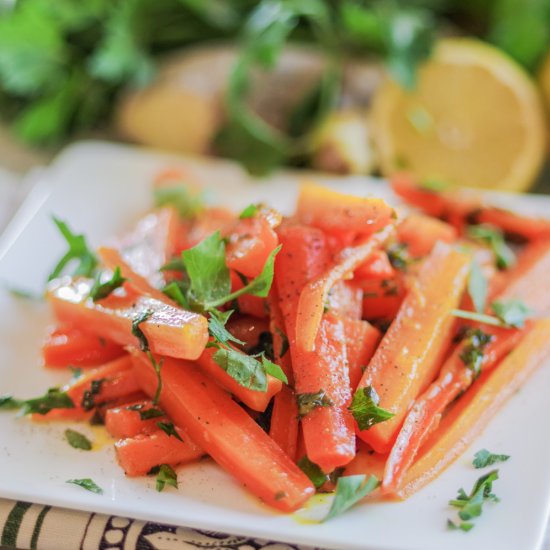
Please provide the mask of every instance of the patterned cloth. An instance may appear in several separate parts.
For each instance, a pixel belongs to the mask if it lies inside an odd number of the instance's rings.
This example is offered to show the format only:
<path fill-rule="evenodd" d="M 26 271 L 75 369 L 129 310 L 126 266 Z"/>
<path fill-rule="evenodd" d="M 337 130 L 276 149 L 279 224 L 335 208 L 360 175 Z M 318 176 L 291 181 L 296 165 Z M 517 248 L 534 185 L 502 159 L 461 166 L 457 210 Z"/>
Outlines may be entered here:
<path fill-rule="evenodd" d="M 245 537 L 171 526 L 106 515 L 76 511 L 41 505 L 0 499 L 0 542 L 3 547 L 25 550 L 181 550 L 201 548 L 206 549 L 241 550 L 306 550 L 306 548 L 288 544 L 269 542 Z"/>

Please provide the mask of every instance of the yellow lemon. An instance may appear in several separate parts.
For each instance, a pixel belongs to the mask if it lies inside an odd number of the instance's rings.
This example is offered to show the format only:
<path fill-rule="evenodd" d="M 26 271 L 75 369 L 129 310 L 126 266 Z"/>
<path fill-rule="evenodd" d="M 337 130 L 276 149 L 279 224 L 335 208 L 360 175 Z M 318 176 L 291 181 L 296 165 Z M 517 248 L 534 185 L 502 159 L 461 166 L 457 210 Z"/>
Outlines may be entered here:
<path fill-rule="evenodd" d="M 458 38 L 442 40 L 436 45 L 432 57 L 420 68 L 416 88 L 408 92 L 389 79 L 379 88 L 373 101 L 372 116 L 374 136 L 382 172 L 386 175 L 406 169 L 421 179 L 439 179 L 454 184 L 517 191 L 527 190 L 536 177 L 544 160 L 546 137 L 544 110 L 536 88 L 529 76 L 512 60 L 495 48 L 473 39 Z"/>

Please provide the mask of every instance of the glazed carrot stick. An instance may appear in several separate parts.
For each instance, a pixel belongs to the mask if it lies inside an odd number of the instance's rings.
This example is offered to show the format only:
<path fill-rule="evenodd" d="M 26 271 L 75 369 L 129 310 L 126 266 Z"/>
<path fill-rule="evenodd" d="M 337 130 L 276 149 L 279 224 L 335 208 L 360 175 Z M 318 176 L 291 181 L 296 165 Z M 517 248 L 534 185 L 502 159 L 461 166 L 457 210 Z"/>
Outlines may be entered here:
<path fill-rule="evenodd" d="M 230 396 L 192 364 L 186 361 L 165 358 L 162 367 L 162 390 L 160 396 L 160 405 L 177 426 L 186 429 L 193 440 L 228 472 L 234 476 L 252 492 L 269 505 L 284 512 L 291 512 L 301 507 L 314 492 L 314 487 L 306 476 L 278 446 Z M 136 375 L 144 391 L 151 395 L 155 393 L 157 385 L 156 374 L 148 359 L 137 350 L 134 354 L 134 367 Z"/>
<path fill-rule="evenodd" d="M 97 252 L 103 264 L 109 269 L 113 270 L 118 267 L 121 273 L 121 276 L 127 279 L 125 283 L 138 294 L 148 296 L 162 302 L 174 305 L 173 301 L 161 291 L 151 285 L 148 279 L 142 276 L 132 269 L 128 263 L 126 263 L 119 251 L 113 248 L 103 247 L 99 247 Z"/>
<path fill-rule="evenodd" d="M 528 240 L 550 237 L 550 220 L 541 218 L 525 216 L 487 204 L 484 196 L 472 190 L 458 189 L 431 191 L 421 187 L 409 176 L 401 174 L 393 177 L 391 183 L 394 192 L 410 204 L 418 207 L 429 215 L 447 219 L 452 223 L 456 224 L 461 231 L 465 224 L 475 224 L 488 223 L 499 227 L 505 234 Z"/>
<path fill-rule="evenodd" d="M 74 382 L 63 387 L 63 391 L 65 391 L 74 403 L 75 408 L 59 409 L 54 409 L 44 415 L 33 415 L 33 419 L 41 420 L 60 419 L 72 419 L 76 420 L 85 419 L 92 416 L 95 409 L 102 404 L 133 394 L 140 389 L 133 373 L 131 359 L 126 353 L 124 356 L 99 367 L 88 371 Z"/>
<path fill-rule="evenodd" d="M 177 252 L 180 228 L 177 211 L 171 207 L 162 207 L 148 214 L 139 221 L 133 231 L 116 241 L 114 246 L 119 252 L 125 263 L 130 269 L 144 278 L 154 287 L 160 287 L 165 283 L 163 273 L 159 271 L 160 267 L 167 263 Z M 118 264 L 107 266 L 113 269 Z"/>
<path fill-rule="evenodd" d="M 354 273 L 354 282 L 370 281 L 378 281 L 395 277 L 395 271 L 390 262 L 387 253 L 382 250 L 374 251 L 371 256 L 356 269 Z"/>
<path fill-rule="evenodd" d="M 213 379 L 251 409 L 262 412 L 266 409 L 272 397 L 281 391 L 282 382 L 268 374 L 267 376 L 267 388 L 265 392 L 252 390 L 241 385 L 232 377 L 219 365 L 214 361 L 213 356 L 218 349 L 208 346 L 197 360 L 197 365 Z"/>
<path fill-rule="evenodd" d="M 401 486 L 395 494 L 401 498 L 406 498 L 419 490 L 437 476 L 460 456 L 486 426 L 495 414 L 509 398 L 517 392 L 529 377 L 542 363 L 550 358 L 550 320 L 544 319 L 535 322 L 534 327 L 519 344 L 495 369 L 482 373 L 467 392 L 461 396 L 430 437 L 421 451 L 419 457 L 407 473 Z"/>
<path fill-rule="evenodd" d="M 48 336 L 42 347 L 42 355 L 46 367 L 66 368 L 70 365 L 74 367 L 94 367 L 115 359 L 125 353 L 121 346 L 96 335 L 84 331 L 78 328 L 67 326 L 62 326 L 54 329 Z"/>
<path fill-rule="evenodd" d="M 373 234 L 390 223 L 394 215 L 394 211 L 382 198 L 360 197 L 346 194 L 309 182 L 301 184 L 297 205 L 296 214 L 301 223 L 317 227 L 330 233 L 352 233 L 356 236 L 366 237 Z"/>
<path fill-rule="evenodd" d="M 179 309 L 149 297 L 130 297 L 124 300 L 112 295 L 96 304 L 89 297 L 92 281 L 83 279 L 73 280 L 64 278 L 52 282 L 48 289 L 48 299 L 58 320 L 63 323 L 86 327 L 89 332 L 109 339 L 121 345 L 139 345 L 138 338 L 132 334 L 132 321 L 149 311 L 151 315 L 139 327 L 147 339 L 153 352 L 181 358 L 197 359 L 204 350 L 208 337 L 207 321 L 204 316 Z M 124 306 L 118 305 L 125 302 Z"/>
<path fill-rule="evenodd" d="M 432 217 L 420 214 L 410 214 L 397 225 L 397 237 L 400 242 L 406 244 L 408 252 L 412 257 L 416 258 L 426 256 L 430 253 L 437 241 L 441 241 L 449 243 L 454 242 L 458 236 L 457 230 L 452 225 Z"/>
<path fill-rule="evenodd" d="M 433 379 L 449 346 L 456 322 L 450 311 L 458 307 L 468 276 L 470 264 L 470 257 L 443 243 L 438 243 L 422 267 L 416 286 L 407 295 L 395 319 L 383 339 L 360 382 L 358 388 L 372 387 L 380 397 L 380 406 L 395 415 L 391 418 L 357 434 L 370 445 L 375 451 L 383 453 L 390 450 L 410 404 Z"/>
<path fill-rule="evenodd" d="M 158 430 L 157 422 L 166 420 L 166 417 L 161 410 L 154 406 L 150 400 L 141 400 L 127 405 L 108 408 L 105 412 L 104 419 L 105 426 L 109 434 L 113 437 L 118 439 L 134 437 L 140 434 L 150 434 Z M 142 418 L 142 416 L 153 409 L 156 415 L 150 418 Z"/>
<path fill-rule="evenodd" d="M 183 463 L 187 463 L 197 459 L 204 455 L 204 451 L 191 439 L 186 431 L 176 426 L 175 430 L 182 440 L 170 435 L 159 429 L 150 434 L 141 434 L 134 437 L 119 440 L 115 445 L 116 456 L 119 464 L 128 476 L 132 477 L 145 475 L 153 468 L 162 464 L 173 466 Z"/>
<path fill-rule="evenodd" d="M 345 467 L 344 475 L 358 475 L 362 474 L 369 475 L 374 475 L 377 479 L 381 479 L 383 475 L 385 465 L 388 455 L 375 453 L 368 445 L 361 441 L 359 441 L 356 455 L 352 462 Z"/>
<path fill-rule="evenodd" d="M 319 275 L 307 282 L 300 295 L 297 312 L 296 339 L 297 344 L 303 351 L 312 351 L 327 298 L 330 291 L 336 282 L 347 277 L 372 254 L 382 246 L 394 233 L 394 226 L 388 226 L 373 235 L 360 245 L 342 250 L 335 263 Z"/>
<path fill-rule="evenodd" d="M 408 413 L 390 453 L 386 464 L 382 486 L 382 491 L 387 494 L 395 493 L 401 483 L 403 478 L 413 462 L 419 450 L 428 437 L 438 426 L 445 408 L 461 393 L 468 389 L 474 380 L 474 372 L 466 366 L 460 356 L 466 351 L 467 343 L 460 344 L 443 366 L 439 376 L 421 396 L 417 398 Z M 512 350 L 525 335 L 531 326 L 527 326 L 523 329 L 501 329 L 493 327 L 484 328 L 484 332 L 493 338 L 483 350 L 483 356 L 480 368 L 483 372 L 493 368 L 506 354 Z"/>
<path fill-rule="evenodd" d="M 294 382 L 288 339 L 285 333 L 285 324 L 283 314 L 279 305 L 279 299 L 275 285 L 271 289 L 268 299 L 270 315 L 270 331 L 272 335 L 274 360 L 280 366 L 287 377 L 289 384 L 284 386 L 274 398 L 269 435 L 291 459 L 296 460 L 299 428 L 298 411 L 295 394 L 293 390 Z"/>
<path fill-rule="evenodd" d="M 366 321 L 351 319 L 343 319 L 343 320 L 349 371 L 350 386 L 353 391 L 356 388 L 380 341 L 382 336 L 379 330 Z"/>
<path fill-rule="evenodd" d="M 275 262 L 275 281 L 290 347 L 296 392 L 299 398 L 305 394 L 317 394 L 324 392 L 326 406 L 315 407 L 301 419 L 308 457 L 327 473 L 349 462 L 355 454 L 355 440 L 351 415 L 347 409 L 351 396 L 342 321 L 329 315 L 322 316 L 314 352 L 305 352 L 296 345 L 297 308 L 300 293 L 307 282 L 324 271 L 329 261 L 328 251 L 324 235 L 319 229 L 302 226 L 288 226 L 279 230 L 280 241 L 284 245 Z"/>

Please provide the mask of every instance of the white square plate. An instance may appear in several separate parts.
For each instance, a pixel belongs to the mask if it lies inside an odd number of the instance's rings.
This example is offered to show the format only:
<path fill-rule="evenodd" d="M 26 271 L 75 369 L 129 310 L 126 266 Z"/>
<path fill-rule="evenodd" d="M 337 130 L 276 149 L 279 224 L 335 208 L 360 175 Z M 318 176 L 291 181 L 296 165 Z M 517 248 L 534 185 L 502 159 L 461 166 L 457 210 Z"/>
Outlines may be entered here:
<path fill-rule="evenodd" d="M 548 430 L 550 366 L 545 364 L 504 408 L 470 450 L 432 484 L 404 503 L 362 504 L 328 524 L 311 524 L 273 512 L 246 493 L 236 482 L 209 461 L 179 469 L 180 489 L 156 493 L 152 479 L 126 479 L 115 461 L 112 445 L 105 445 L 96 452 L 85 453 L 72 448 L 61 438 L 65 426 L 53 424 L 38 425 L 9 413 L 0 413 L 0 497 L 10 498 L 186 526 L 336 549 L 380 549 L 465 550 L 470 548 L 533 549 L 540 545 L 550 505 L 550 439 Z M 0 243 L 0 283 L 40 292 L 47 274 L 64 247 L 50 219 L 52 213 L 66 220 L 76 230 L 84 232 L 95 246 L 128 227 L 151 204 L 150 183 L 157 171 L 168 166 L 191 165 L 215 191 L 217 202 L 237 209 L 263 199 L 289 213 L 296 196 L 297 174 L 281 174 L 261 183 L 250 183 L 241 170 L 230 163 L 188 159 L 103 143 L 83 143 L 70 148 L 53 164 L 10 225 Z M 41 369 L 40 344 L 50 317 L 45 305 L 19 300 L 0 289 L 0 392 L 26 398 L 42 394 L 47 387 L 64 382 L 66 375 Z M 446 520 L 456 514 L 447 504 L 461 486 L 468 490 L 481 473 L 470 466 L 473 453 L 482 447 L 513 457 L 500 466 L 501 477 L 493 489 L 502 500 L 499 504 L 487 506 L 469 534 L 447 531 Z M 347 191 L 362 194 L 372 193 L 393 199 L 384 182 L 362 178 L 332 178 L 332 183 Z M 500 202 L 541 214 L 550 212 L 550 198 L 538 197 L 503 197 Z M 104 495 L 96 495 L 65 483 L 66 479 L 92 477 L 104 490 Z"/>

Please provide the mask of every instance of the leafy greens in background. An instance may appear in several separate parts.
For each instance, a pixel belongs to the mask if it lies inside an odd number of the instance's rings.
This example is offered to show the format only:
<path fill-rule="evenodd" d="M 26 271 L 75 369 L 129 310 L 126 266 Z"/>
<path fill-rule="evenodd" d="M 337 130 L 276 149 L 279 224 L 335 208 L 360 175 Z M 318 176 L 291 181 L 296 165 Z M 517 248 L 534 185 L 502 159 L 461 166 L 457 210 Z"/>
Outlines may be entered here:
<path fill-rule="evenodd" d="M 255 173 L 264 172 L 282 162 L 299 162 L 309 147 L 307 137 L 335 103 L 341 79 L 338 60 L 347 54 L 382 57 L 395 78 L 408 88 L 414 86 L 417 65 L 428 57 L 435 37 L 450 31 L 478 36 L 503 49 L 532 72 L 536 71 L 550 43 L 550 2 L 546 0 L 159 0 L 16 0 L 0 4 L 0 118 L 11 123 L 18 137 L 31 144 L 51 145 L 81 132 L 107 124 L 116 95 L 126 86 L 142 86 L 153 78 L 160 56 L 188 45 L 215 39 L 240 39 L 241 54 L 233 71 L 226 98 L 228 122 L 217 137 L 217 150 L 240 161 Z M 318 84 L 291 115 L 286 133 L 275 130 L 249 110 L 245 100 L 250 83 L 249 74 L 253 68 L 273 68 L 285 43 L 290 40 L 309 41 L 319 48 L 328 60 L 326 72 Z"/>

